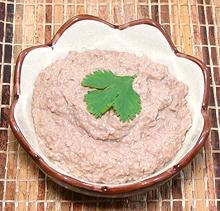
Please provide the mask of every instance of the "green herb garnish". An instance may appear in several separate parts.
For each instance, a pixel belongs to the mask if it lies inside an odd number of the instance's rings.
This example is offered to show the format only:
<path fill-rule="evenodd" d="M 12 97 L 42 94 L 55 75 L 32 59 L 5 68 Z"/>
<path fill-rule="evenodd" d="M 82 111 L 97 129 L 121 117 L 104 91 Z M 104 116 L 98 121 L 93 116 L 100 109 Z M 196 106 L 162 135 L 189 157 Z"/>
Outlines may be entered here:
<path fill-rule="evenodd" d="M 83 100 L 86 102 L 88 111 L 92 114 L 97 118 L 99 118 L 106 112 L 112 107 L 116 114 L 123 122 L 134 119 L 137 114 L 141 112 L 141 102 L 139 94 L 133 90 L 132 84 L 134 80 L 135 76 L 118 76 L 114 74 L 110 71 L 104 70 L 99 70 L 88 75 L 84 78 L 82 82 L 82 86 L 89 87 L 96 90 L 88 91 Z"/>

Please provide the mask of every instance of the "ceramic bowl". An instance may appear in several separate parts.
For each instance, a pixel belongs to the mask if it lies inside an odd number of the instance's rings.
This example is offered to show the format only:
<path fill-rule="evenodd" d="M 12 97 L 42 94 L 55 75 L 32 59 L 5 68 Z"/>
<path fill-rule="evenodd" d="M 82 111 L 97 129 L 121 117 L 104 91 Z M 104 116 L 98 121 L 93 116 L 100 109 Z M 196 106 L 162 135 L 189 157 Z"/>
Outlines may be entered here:
<path fill-rule="evenodd" d="M 15 74 L 14 99 L 11 106 L 10 115 L 10 125 L 17 139 L 30 156 L 45 173 L 55 181 L 60 184 L 75 191 L 89 195 L 107 197 L 124 197 L 139 192 L 144 191 L 162 183 L 173 176 L 189 163 L 203 145 L 208 135 L 210 128 L 207 113 L 208 96 L 209 86 L 209 74 L 205 65 L 199 60 L 193 57 L 179 52 L 163 28 L 157 23 L 151 20 L 146 19 L 133 21 L 122 25 L 113 25 L 97 17 L 85 15 L 81 15 L 72 18 L 61 27 L 51 41 L 47 44 L 33 47 L 23 50 L 18 57 L 16 65 Z M 100 184 L 83 181 L 68 174 L 63 170 L 56 166 L 42 151 L 37 142 L 32 118 L 31 109 L 32 95 L 35 81 L 39 73 L 47 66 L 59 58 L 64 58 L 70 50 L 81 51 L 95 49 L 121 51 L 147 56 L 153 61 L 168 66 L 168 70 L 172 74 L 179 80 L 187 84 L 189 88 L 189 92 L 187 96 L 188 105 L 192 113 L 192 126 L 188 132 L 182 147 L 176 155 L 164 168 L 145 178 L 134 182 L 117 185 Z"/>

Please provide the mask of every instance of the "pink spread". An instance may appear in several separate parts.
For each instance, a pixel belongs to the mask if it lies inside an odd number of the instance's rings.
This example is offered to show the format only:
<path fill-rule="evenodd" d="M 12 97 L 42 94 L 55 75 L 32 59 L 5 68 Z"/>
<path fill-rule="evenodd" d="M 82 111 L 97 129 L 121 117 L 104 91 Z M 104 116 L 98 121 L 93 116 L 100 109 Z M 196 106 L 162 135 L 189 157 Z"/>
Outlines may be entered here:
<path fill-rule="evenodd" d="M 47 157 L 54 162 L 67 173 L 79 179 L 93 182 L 113 184 L 124 183 L 137 180 L 147 176 L 162 168 L 166 163 L 172 159 L 181 147 L 187 132 L 191 125 L 191 114 L 187 106 L 187 102 L 185 98 L 188 92 L 188 88 L 182 82 L 178 81 L 168 72 L 167 67 L 159 64 L 155 64 L 146 57 L 138 57 L 132 54 L 121 52 L 93 50 L 80 53 L 76 52 L 70 52 L 66 58 L 58 60 L 40 73 L 36 81 L 33 95 L 32 108 L 33 118 L 38 141 Z M 87 111 L 86 104 L 83 99 L 89 89 L 80 85 L 83 79 L 87 74 L 100 69 L 110 70 L 117 75 L 137 75 L 134 81 L 133 87 L 140 96 L 142 109 L 140 113 L 134 120 L 123 123 L 119 119 L 111 110 L 101 117 L 97 119 Z"/>

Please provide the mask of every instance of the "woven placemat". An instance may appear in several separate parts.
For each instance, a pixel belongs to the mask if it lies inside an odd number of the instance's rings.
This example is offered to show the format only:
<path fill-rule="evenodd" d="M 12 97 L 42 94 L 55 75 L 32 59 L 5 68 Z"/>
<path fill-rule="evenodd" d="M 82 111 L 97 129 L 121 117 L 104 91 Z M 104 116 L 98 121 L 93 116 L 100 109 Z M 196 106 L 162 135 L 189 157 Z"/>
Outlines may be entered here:
<path fill-rule="evenodd" d="M 220 156 L 219 127 L 220 81 L 219 71 L 220 29 L 220 0 L 123 0 L 119 1 L 113 0 L 16 0 L 0 0 L 0 63 L 1 67 L 0 102 L 0 186 L 0 210 L 96 210 L 148 210 L 152 211 L 161 210 L 220 210 Z M 72 16 L 83 13 L 98 16 L 113 23 L 119 24 L 136 19 L 145 18 L 151 18 L 161 23 L 170 35 L 179 50 L 202 59 L 210 70 L 212 79 L 209 112 L 212 126 L 210 136 L 204 147 L 190 164 L 174 178 L 156 189 L 144 194 L 124 199 L 99 199 L 78 194 L 65 189 L 56 184 L 43 174 L 27 155 L 14 137 L 8 125 L 8 118 L 9 108 L 13 93 L 14 65 L 19 52 L 24 48 L 49 41 L 53 35 L 64 22 Z"/>

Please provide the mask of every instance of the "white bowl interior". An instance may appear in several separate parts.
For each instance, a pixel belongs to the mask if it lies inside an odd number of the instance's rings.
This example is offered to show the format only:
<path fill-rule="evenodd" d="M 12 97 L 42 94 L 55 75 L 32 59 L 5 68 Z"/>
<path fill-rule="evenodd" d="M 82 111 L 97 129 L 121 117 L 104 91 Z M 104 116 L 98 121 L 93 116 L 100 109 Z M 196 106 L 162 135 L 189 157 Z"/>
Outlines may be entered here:
<path fill-rule="evenodd" d="M 65 171 L 56 166 L 53 162 L 48 159 L 39 146 L 36 138 L 31 111 L 32 95 L 35 81 L 39 73 L 47 66 L 57 59 L 66 56 L 70 50 L 74 50 L 80 52 L 87 50 L 95 49 L 121 51 L 126 52 L 133 53 L 140 56 L 145 55 L 155 62 L 166 65 L 171 73 L 179 80 L 187 84 L 189 88 L 189 92 L 187 96 L 188 105 L 192 113 L 193 120 L 192 125 L 186 136 L 183 146 L 174 158 L 164 168 L 150 176 L 151 177 L 158 174 L 175 165 L 186 153 L 192 149 L 199 137 L 203 129 L 204 121 L 201 112 L 201 108 L 204 89 L 204 81 L 202 72 L 197 64 L 187 59 L 181 58 L 176 56 L 170 47 L 167 41 L 160 31 L 155 27 L 143 24 L 134 26 L 121 31 L 112 28 L 100 22 L 89 20 L 85 20 L 76 23 L 67 29 L 53 47 L 44 47 L 33 50 L 26 56 L 22 65 L 20 91 L 21 91 L 18 102 L 15 107 L 15 119 L 21 131 L 30 145 L 45 161 L 50 166 L 59 172 L 67 175 Z"/>

